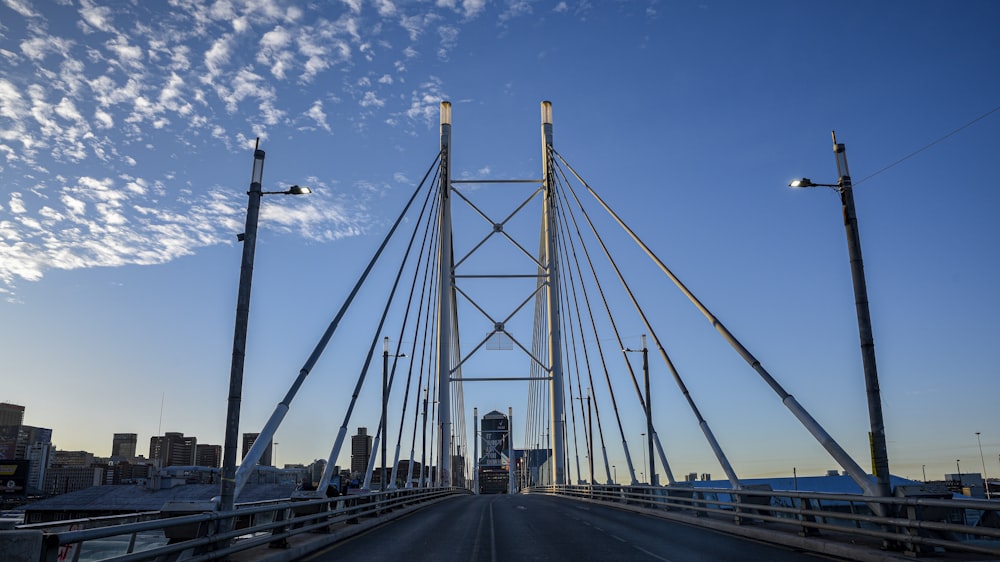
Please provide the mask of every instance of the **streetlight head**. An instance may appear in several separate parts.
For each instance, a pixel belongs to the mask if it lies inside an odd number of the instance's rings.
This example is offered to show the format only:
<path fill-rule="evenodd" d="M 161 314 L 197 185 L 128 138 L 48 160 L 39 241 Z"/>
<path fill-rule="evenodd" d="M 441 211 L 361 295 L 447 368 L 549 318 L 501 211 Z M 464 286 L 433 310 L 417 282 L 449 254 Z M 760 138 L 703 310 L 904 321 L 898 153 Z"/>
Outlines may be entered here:
<path fill-rule="evenodd" d="M 311 193 L 311 188 L 297 185 L 292 185 L 288 190 L 287 194 L 298 195 L 305 195 Z"/>
<path fill-rule="evenodd" d="M 812 187 L 816 185 L 808 178 L 802 178 L 800 179 L 796 179 L 790 182 L 788 186 L 795 188 L 801 188 Z"/>

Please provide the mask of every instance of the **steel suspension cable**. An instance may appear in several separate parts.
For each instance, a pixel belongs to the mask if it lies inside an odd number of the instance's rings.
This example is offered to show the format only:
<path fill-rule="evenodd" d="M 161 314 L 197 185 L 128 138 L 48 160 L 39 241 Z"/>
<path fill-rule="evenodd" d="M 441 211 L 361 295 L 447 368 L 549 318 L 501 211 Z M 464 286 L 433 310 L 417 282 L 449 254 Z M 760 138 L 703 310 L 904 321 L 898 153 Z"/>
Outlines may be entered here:
<path fill-rule="evenodd" d="M 579 175 L 563 158 L 560 154 L 553 149 L 555 154 L 609 214 L 646 253 L 675 285 L 709 321 L 731 347 L 747 362 L 781 399 L 783 403 L 801 423 L 867 494 L 872 495 L 879 495 L 877 485 L 825 430 L 770 374 L 762 365 L 708 309 L 695 296 L 630 228 Z"/>
<path fill-rule="evenodd" d="M 580 469 L 575 410 L 573 391 L 573 371 L 576 372 L 577 384 L 579 388 L 580 373 L 579 356 L 576 343 L 576 335 L 572 319 L 566 320 L 567 315 L 562 315 L 563 325 L 563 333 L 567 333 L 567 326 L 570 336 L 570 342 L 564 342 L 565 355 L 573 357 L 573 369 L 567 369 L 567 381 L 569 409 L 571 413 L 571 425 L 578 483 L 582 482 L 582 474 Z M 569 292 L 564 289 L 561 293 L 567 305 L 566 310 L 569 311 Z M 565 276 L 561 276 L 561 281 L 565 289 L 567 283 Z M 586 341 L 581 341 L 581 347 L 585 345 Z M 570 343 L 572 343 L 572 353 L 570 353 Z M 565 255 L 564 251 L 559 255 Z M 584 334 L 581 333 L 581 340 Z M 569 461 L 566 466 L 570 466 Z"/>
<path fill-rule="evenodd" d="M 428 259 L 427 266 L 424 270 L 424 279 L 421 286 L 420 302 L 421 306 L 417 321 L 419 325 L 421 316 L 425 312 L 422 334 L 420 361 L 418 369 L 418 383 L 416 389 L 416 395 L 417 405 L 414 409 L 413 429 L 411 437 L 411 446 L 406 487 L 412 487 L 413 469 L 415 460 L 416 438 L 416 433 L 421 411 L 419 406 L 420 395 L 423 390 L 424 363 L 428 355 L 427 340 L 428 334 L 431 330 L 430 323 L 432 316 L 430 308 L 436 295 L 436 289 L 437 275 L 430 275 L 430 271 L 436 271 L 437 263 L 437 256 L 433 249 L 437 247 L 437 237 L 439 224 L 437 213 L 432 210 L 432 215 L 434 219 L 432 238 L 428 246 Z M 420 487 L 423 487 L 426 458 L 424 450 L 421 465 Z M 426 427 L 424 427 L 423 441 L 426 442 Z M 425 402 L 423 413 L 425 420 L 427 415 Z M 415 336 L 414 341 L 414 347 L 417 339 Z M 428 284 L 428 275 L 431 279 Z M 425 290 L 430 286 L 430 291 Z"/>
<path fill-rule="evenodd" d="M 412 376 L 414 368 L 413 361 L 421 317 L 424 292 L 429 267 L 423 269 L 423 282 L 421 286 L 421 299 L 417 305 L 417 317 L 414 324 L 414 336 L 411 346 L 409 355 L 411 359 L 408 366 L 402 406 L 392 469 L 391 483 L 388 489 L 395 489 L 398 474 L 399 458 L 404 426 L 404 421 L 408 408 Z M 407 299 L 407 304 L 399 332 L 395 354 L 397 359 L 401 356 L 399 352 L 401 348 L 412 305 L 418 277 L 424 262 L 425 252 L 429 263 L 432 249 L 428 244 L 428 236 L 436 219 L 435 213 L 439 200 L 435 198 L 427 217 L 427 222 L 424 228 L 421 243 L 421 247 Z M 393 375 L 396 367 L 395 359 L 393 365 Z"/>
<path fill-rule="evenodd" d="M 409 239 L 401 262 L 395 277 L 377 327 L 374 333 L 359 379 L 363 383 L 374 355 L 375 349 L 386 321 L 408 261 L 412 253 L 413 244 L 420 229 L 420 226 L 434 190 L 430 188 L 424 202 Z M 385 430 L 388 420 L 380 419 L 373 445 L 375 451 L 381 443 L 379 439 L 386 439 Z M 375 463 L 374 453 L 370 458 L 363 488 L 369 488 Z M 394 381 L 396 366 L 398 362 L 398 357 L 393 362 L 393 366 L 383 399 L 387 401 Z M 356 401 L 352 400 L 345 419 L 344 426 L 348 424 Z"/>
<path fill-rule="evenodd" d="M 582 205 L 570 184 L 569 190 L 581 211 L 594 236 L 612 267 L 654 342 L 661 356 L 672 375 L 678 387 L 687 401 L 717 459 L 727 476 L 733 489 L 739 489 L 741 486 L 738 478 L 707 422 L 702 415 L 680 375 L 666 351 L 638 301 L 596 228 L 586 210 Z"/>
<path fill-rule="evenodd" d="M 440 151 L 431 166 L 411 195 L 403 209 L 371 259 L 342 306 L 329 325 L 300 371 L 295 380 L 283 399 L 277 406 L 261 432 L 261 447 L 270 442 L 273 436 L 290 407 L 291 402 L 323 353 L 364 282 L 413 203 L 440 157 Z M 237 472 L 234 496 L 238 496 L 251 471 L 263 452 L 263 447 L 258 454 L 252 447 Z M 335 461 L 335 458 L 330 460 L 322 478 L 320 490 L 325 490 L 329 483 Z M 337 442 L 341 443 L 346 433 L 346 426 L 337 437 Z"/>
<path fill-rule="evenodd" d="M 626 368 L 630 376 L 640 407 L 646 412 L 646 403 L 641 390 L 634 370 L 626 355 L 624 343 L 607 299 L 606 294 L 587 246 L 584 242 L 581 231 L 571 206 L 567 205 L 576 236 L 581 241 L 580 245 L 602 302 L 604 310 L 614 334 Z M 598 343 L 598 351 L 602 367 L 609 387 L 611 386 L 610 378 L 606 360 L 597 330 L 596 323 L 588 294 L 584 290 L 584 298 L 595 339 Z M 673 484 L 675 480 L 658 435 L 654 428 L 654 440 L 669 483 Z M 619 419 L 619 428 L 632 484 L 638 483 L 627 440 Z M 574 244 L 572 254 L 582 280 L 583 276 Z M 557 164 L 556 169 L 562 176 L 564 185 L 569 183 L 562 169 Z M 566 223 L 567 231 L 570 225 Z M 567 236 L 572 241 L 574 237 Z"/>
<path fill-rule="evenodd" d="M 579 261 L 573 236 L 570 234 L 569 225 L 565 215 L 569 214 L 575 225 L 572 207 L 567 204 L 562 206 L 559 214 L 560 226 L 564 233 L 563 238 L 564 250 L 561 254 L 572 256 L 579 280 L 590 322 L 611 402 L 626 458 L 635 484 L 634 471 L 631 467 L 631 458 L 617 402 L 593 313 L 590 303 L 589 294 L 583 281 L 584 277 Z M 595 393 L 594 402 L 606 473 L 609 481 L 611 481 L 611 473 L 607 455 L 600 413 Z M 572 286 L 575 312 L 581 334 L 584 332 L 576 289 L 576 282 Z M 591 387 L 596 390 L 592 376 L 588 347 L 584 345 L 585 362 Z M 596 276 L 596 272 L 591 264 L 592 273 L 599 289 L 601 288 L 599 280 Z M 573 267 L 568 267 L 571 279 L 576 279 L 573 275 Z M 585 252 L 587 251 L 582 238 L 576 231 Z M 565 185 L 565 176 L 561 182 L 556 174 L 556 182 Z M 609 306 L 606 313 L 611 317 Z M 568 240 L 569 249 L 564 249 Z M 624 347 L 619 337 L 620 348 Z M 555 170 L 560 171 L 557 164 Z M 562 196 L 562 188 L 558 193 Z M 611 322 L 615 324 L 612 317 Z"/>

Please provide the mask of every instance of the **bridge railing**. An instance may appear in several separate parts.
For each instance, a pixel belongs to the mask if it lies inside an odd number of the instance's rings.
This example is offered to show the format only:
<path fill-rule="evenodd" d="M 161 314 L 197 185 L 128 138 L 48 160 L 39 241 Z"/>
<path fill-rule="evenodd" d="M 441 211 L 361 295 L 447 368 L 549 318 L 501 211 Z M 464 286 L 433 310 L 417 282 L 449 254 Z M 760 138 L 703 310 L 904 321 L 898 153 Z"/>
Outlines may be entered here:
<path fill-rule="evenodd" d="M 939 550 L 1000 556 L 1000 501 L 944 498 L 941 494 L 921 494 L 919 490 L 899 490 L 911 496 L 879 498 L 860 495 L 748 488 L 739 490 L 685 486 L 668 486 L 571 485 L 529 488 L 530 492 L 572 497 L 644 510 L 655 510 L 725 521 L 735 526 L 775 522 L 774 529 L 799 536 L 819 536 L 825 533 L 881 540 L 885 545 L 898 547 L 909 554 L 930 553 Z"/>
<path fill-rule="evenodd" d="M 230 512 L 198 511 L 195 504 L 190 512 L 176 509 L 125 515 L 17 526 L 15 531 L 0 531 L 0 542 L 26 560 L 85 562 L 89 560 L 135 561 L 160 559 L 179 560 L 206 560 L 223 559 L 235 553 L 262 546 L 285 547 L 289 538 L 303 533 L 328 531 L 341 523 L 355 523 L 361 519 L 379 516 L 402 507 L 418 505 L 467 491 L 461 488 L 424 488 L 353 494 L 327 498 L 279 500 L 240 504 Z"/>

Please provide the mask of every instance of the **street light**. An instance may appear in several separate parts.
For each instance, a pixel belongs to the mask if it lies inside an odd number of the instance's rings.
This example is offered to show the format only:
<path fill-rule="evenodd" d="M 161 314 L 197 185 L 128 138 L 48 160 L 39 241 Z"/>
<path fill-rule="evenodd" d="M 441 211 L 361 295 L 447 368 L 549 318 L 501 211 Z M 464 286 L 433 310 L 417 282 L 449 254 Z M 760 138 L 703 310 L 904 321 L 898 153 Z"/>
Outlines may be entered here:
<path fill-rule="evenodd" d="M 646 465 L 646 450 L 647 449 L 643 448 L 643 467 L 647 466 Z M 644 472 L 640 471 L 641 478 L 640 481 L 641 483 L 645 483 Z M 644 442 L 645 441 L 646 433 L 641 433 L 641 438 Z"/>
<path fill-rule="evenodd" d="M 892 496 L 885 433 L 877 371 L 866 284 L 864 273 L 860 239 L 851 179 L 847 163 L 845 145 L 836 142 L 835 132 L 832 132 L 833 144 L 839 178 L 837 184 L 820 184 L 812 182 L 809 178 L 803 178 L 792 181 L 788 186 L 797 188 L 818 187 L 828 187 L 837 191 L 841 197 L 855 297 L 870 423 L 873 467 L 876 474 L 879 496 Z"/>
<path fill-rule="evenodd" d="M 991 495 L 988 478 L 986 473 L 985 460 L 982 447 L 981 442 L 980 432 L 975 432 L 977 437 L 977 442 L 978 442 L 981 455 L 981 459 L 983 470 L 983 477 L 985 490 L 987 499 L 991 499 Z"/>
<path fill-rule="evenodd" d="M 220 511 L 233 511 L 235 500 L 236 451 L 239 438 L 239 425 L 244 366 L 254 257 L 261 197 L 266 194 L 301 195 L 311 193 L 311 189 L 295 185 L 285 191 L 273 192 L 261 192 L 262 173 L 265 156 L 265 151 L 259 149 L 259 139 L 255 148 L 251 184 L 247 193 L 249 197 L 244 233 L 238 235 L 238 240 L 243 242 L 243 248 L 237 304 L 226 425 L 219 507 Z"/>
<path fill-rule="evenodd" d="M 626 348 L 621 351 L 626 352 L 642 352 L 642 367 L 644 376 L 645 392 L 645 409 L 647 429 L 647 446 L 649 453 L 649 459 L 650 485 L 657 485 L 657 478 L 655 470 L 655 460 L 653 448 L 653 428 L 651 418 L 652 411 L 649 372 L 648 351 L 646 343 L 646 336 L 644 333 L 641 338 L 642 346 L 641 350 L 635 350 Z M 645 458 L 645 448 L 644 450 L 644 460 Z"/>
<path fill-rule="evenodd" d="M 386 471 L 387 453 L 387 411 L 388 389 L 388 361 L 390 356 L 389 349 L 389 338 L 387 335 L 384 339 L 383 365 L 382 388 L 382 429 L 381 452 L 381 475 L 380 490 L 385 492 L 387 475 Z M 405 353 L 391 355 L 395 358 L 406 357 Z"/>

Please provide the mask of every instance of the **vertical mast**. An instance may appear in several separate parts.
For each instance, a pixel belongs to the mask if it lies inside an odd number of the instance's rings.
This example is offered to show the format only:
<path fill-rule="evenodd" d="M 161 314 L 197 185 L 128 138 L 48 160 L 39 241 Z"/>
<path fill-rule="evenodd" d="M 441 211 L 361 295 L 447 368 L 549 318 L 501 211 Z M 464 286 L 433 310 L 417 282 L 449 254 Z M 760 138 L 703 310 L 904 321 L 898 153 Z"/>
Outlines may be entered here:
<path fill-rule="evenodd" d="M 443 100 L 440 105 L 441 157 L 439 187 L 440 191 L 439 222 L 439 274 L 438 347 L 439 402 L 438 407 L 439 457 L 439 468 L 437 472 L 437 484 L 451 487 L 451 439 L 452 431 L 450 390 L 452 357 L 451 345 L 452 341 L 451 327 L 453 316 L 453 270 L 450 189 L 451 103 Z"/>
<path fill-rule="evenodd" d="M 552 483 L 558 485 L 565 484 L 562 424 L 564 417 L 564 390 L 561 357 L 562 348 L 560 328 L 559 291 L 557 248 L 557 226 L 555 192 L 554 162 L 550 149 L 553 143 L 552 104 L 544 100 L 541 104 L 542 130 L 544 206 L 543 211 L 543 227 L 545 234 L 545 263 L 547 267 L 547 292 L 548 352 L 550 364 L 550 438 L 552 469 Z"/>
<path fill-rule="evenodd" d="M 478 408 L 474 407 L 474 436 L 473 479 L 473 493 L 477 495 L 479 494 L 479 456 L 479 431 Z"/>

